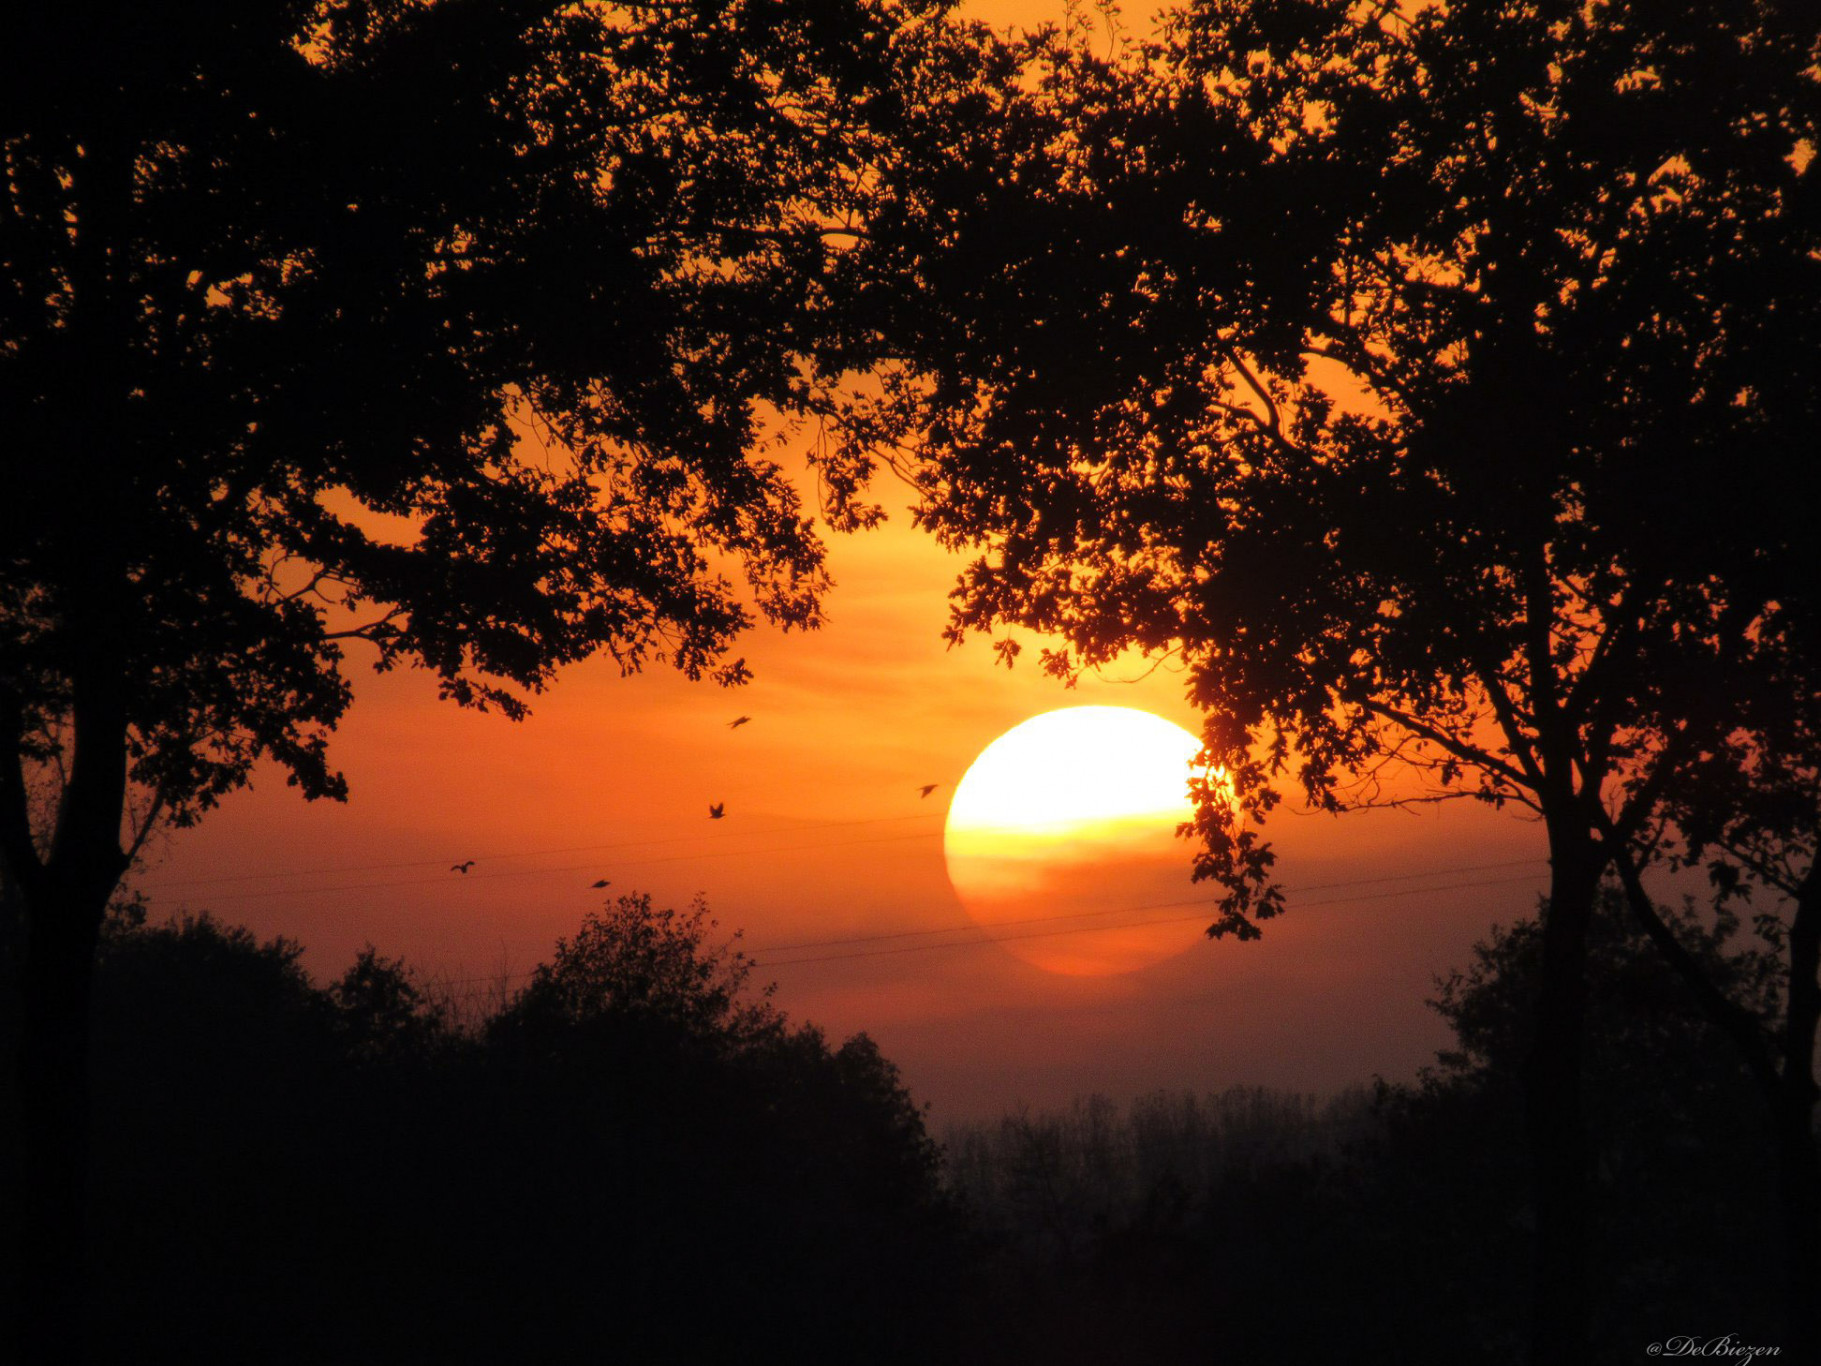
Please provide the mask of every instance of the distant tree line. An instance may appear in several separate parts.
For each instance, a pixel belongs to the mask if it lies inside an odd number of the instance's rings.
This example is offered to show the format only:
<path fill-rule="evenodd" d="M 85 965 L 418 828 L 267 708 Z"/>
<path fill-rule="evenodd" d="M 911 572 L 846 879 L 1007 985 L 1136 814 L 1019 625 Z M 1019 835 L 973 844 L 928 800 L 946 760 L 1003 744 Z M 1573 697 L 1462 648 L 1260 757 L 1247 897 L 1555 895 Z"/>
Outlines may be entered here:
<path fill-rule="evenodd" d="M 1415 1084 L 1360 1086 L 1327 1100 L 1257 1087 L 1080 1100 L 1067 1110 L 951 1126 L 939 1150 L 895 1068 L 863 1034 L 838 1045 L 780 1014 L 700 904 L 680 913 L 633 894 L 590 916 L 521 989 L 468 1012 L 371 947 L 327 986 L 310 980 L 298 945 L 197 916 L 149 926 L 139 906 L 119 903 L 102 940 L 96 1020 L 93 1356 L 114 1361 L 179 1349 L 188 1362 L 416 1362 L 739 1359 L 771 1345 L 794 1362 L 1206 1362 L 1210 1348 L 1247 1360 L 1522 1360 L 1535 1222 L 1527 1204 L 1520 1076 L 1542 937 L 1534 919 L 1493 931 L 1466 966 L 1439 979 L 1434 1003 L 1455 1039 Z M 1593 920 L 1589 1079 L 1601 1256 L 1620 1292 L 1595 1324 L 1592 1362 L 1629 1360 L 1672 1333 L 1741 1333 L 1764 1345 L 1783 1341 L 1769 1114 L 1735 1052 L 1629 918 L 1615 889 Z M 1727 915 L 1671 917 L 1709 971 L 1771 1021 L 1781 1009 L 1775 956 L 1750 946 Z"/>
<path fill-rule="evenodd" d="M 1144 1363 L 1206 1361 L 1211 1349 L 1230 1359 L 1317 1363 L 1337 1360 L 1516 1363 L 1525 1359 L 1535 1221 L 1528 1202 L 1521 1080 L 1543 936 L 1535 919 L 1494 930 L 1466 967 L 1439 978 L 1433 1002 L 1456 1040 L 1415 1083 L 1353 1088 L 1327 1100 L 1250 1086 L 1211 1093 L 1155 1092 L 1122 1105 L 1095 1095 L 1057 1112 L 1016 1111 L 995 1122 L 954 1125 L 944 1134 L 945 1172 L 979 1239 L 977 1280 L 1001 1309 L 974 1322 L 979 1360 Z M 1771 1115 L 1731 1046 L 1630 919 L 1615 889 L 1598 902 L 1590 939 L 1589 1112 L 1600 1257 L 1617 1289 L 1595 1321 L 1589 1363 L 1629 1361 L 1678 1333 L 1788 1348 L 1780 1279 Z M 1684 912 L 1669 919 L 1718 979 L 1773 1020 L 1780 1007 L 1775 956 L 1750 947 L 1733 920 Z"/>

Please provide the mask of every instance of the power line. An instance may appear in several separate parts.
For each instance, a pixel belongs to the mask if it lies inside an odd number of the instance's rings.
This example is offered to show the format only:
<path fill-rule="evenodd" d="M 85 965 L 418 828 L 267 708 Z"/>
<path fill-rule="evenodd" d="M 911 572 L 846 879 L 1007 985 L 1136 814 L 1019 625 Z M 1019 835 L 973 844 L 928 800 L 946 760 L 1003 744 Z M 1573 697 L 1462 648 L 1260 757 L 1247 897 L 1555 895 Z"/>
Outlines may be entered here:
<path fill-rule="evenodd" d="M 1061 920 L 1074 920 L 1133 911 L 1161 909 L 1194 904 L 1215 905 L 1198 897 L 1051 916 L 973 922 L 968 925 L 900 931 L 770 946 L 752 952 L 783 952 L 966 931 L 971 929 L 1046 923 Z M 1396 882 L 1405 882 L 1458 873 L 1488 871 L 1534 864 L 1543 860 L 1535 858 L 1428 870 L 1422 872 L 1343 881 L 1286 889 L 1286 895 L 1298 895 L 1309 892 Z M 1410 888 L 1414 892 L 1450 889 L 1446 888 Z M 1493 885 L 1489 882 L 1458 885 Z M 1306 903 L 1325 906 L 1334 902 Z"/>
<path fill-rule="evenodd" d="M 1200 921 L 1218 905 L 1215 901 L 1185 900 L 1145 903 L 1055 916 L 980 922 L 944 927 L 791 944 L 761 946 L 743 950 L 750 955 L 790 952 L 804 948 L 871 944 L 905 937 L 971 933 L 990 928 L 1072 921 L 1192 905 L 1203 905 L 1207 909 L 1199 914 L 1106 924 L 1066 926 L 1023 934 L 989 935 L 930 944 L 918 944 L 762 962 L 755 958 L 754 966 L 767 969 L 961 948 L 975 948 L 1020 940 Z M 1305 910 L 1416 895 L 1534 881 L 1534 873 L 1512 876 L 1406 888 L 1298 903 L 1285 909 Z M 1531 859 L 1319 885 L 1305 890 L 1320 890 L 1439 876 L 1454 872 L 1504 868 L 1545 860 Z M 531 976 L 536 968 L 519 972 L 484 975 L 443 981 L 440 986 L 511 982 Z"/>
<path fill-rule="evenodd" d="M 461 886 L 477 881 L 509 878 L 516 879 L 598 870 L 598 862 L 554 867 L 470 873 L 453 882 L 447 874 L 430 877 L 316 887 L 269 888 L 254 891 L 208 894 L 210 902 L 226 902 L 289 896 L 312 896 L 343 892 L 432 885 Z M 649 859 L 615 861 L 614 870 L 713 859 L 820 850 L 927 839 L 931 831 L 864 839 L 704 851 Z M 164 887 L 139 889 L 151 894 L 166 892 Z M 868 824 L 873 822 L 855 822 L 846 824 Z"/>
<path fill-rule="evenodd" d="M 469 881 L 531 878 L 598 870 L 593 863 L 463 874 L 462 883 L 451 883 L 447 875 L 304 888 L 269 888 L 250 891 L 208 894 L 210 902 L 231 902 L 289 896 L 321 896 L 353 891 L 384 890 L 437 884 L 464 885 Z M 707 850 L 647 859 L 615 861 L 615 870 L 721 858 L 800 852 L 919 840 L 936 832 L 920 831 L 905 835 L 793 845 L 764 845 L 754 848 Z M 1535 858 L 1437 869 L 1424 873 L 1346 880 L 1289 890 L 1294 893 L 1352 886 L 1404 881 L 1429 876 L 1513 867 L 1541 861 Z M 840 829 L 927 819 L 933 812 L 909 816 L 815 823 L 807 826 L 777 827 L 770 831 L 738 832 L 732 838 L 747 838 L 812 829 Z M 476 859 L 542 856 L 562 852 L 661 845 L 698 837 L 678 836 L 645 841 L 623 841 L 612 844 L 532 851 L 521 854 L 476 855 Z M 237 875 L 232 877 L 162 884 L 139 889 L 150 895 L 164 894 L 174 887 L 211 885 L 270 877 L 305 875 L 300 869 L 282 873 Z M 349 865 L 338 871 L 435 866 L 441 866 L 440 858 L 385 865 Z M 789 946 L 806 948 L 849 942 L 834 939 Z M 928 933 L 932 931 L 905 931 L 880 937 L 889 938 Z"/>
<path fill-rule="evenodd" d="M 141 888 L 148 892 L 162 892 L 173 888 L 214 885 L 281 878 L 391 871 L 421 867 L 445 867 L 445 857 L 386 863 L 327 865 L 305 868 L 173 880 Z M 477 862 L 547 856 L 679 843 L 705 836 L 691 834 L 549 848 L 477 854 L 472 857 Z M 760 830 L 736 830 L 724 832 L 722 838 L 792 834 L 808 830 L 854 827 L 929 819 L 942 813 L 929 811 L 903 816 L 803 823 Z M 478 876 L 501 876 L 497 874 L 482 874 Z M 377 885 L 411 885 L 402 883 Z"/>
<path fill-rule="evenodd" d="M 764 962 L 762 967 L 775 968 L 944 949 L 972 947 L 1028 939 L 1166 924 L 1183 923 L 1204 919 L 1204 914 L 1107 925 L 1073 926 L 1018 935 L 989 936 L 940 944 L 920 944 L 829 955 Z M 1420 894 L 1533 881 L 1534 874 L 1479 880 L 1428 887 L 1417 887 L 1304 903 L 1290 909 L 1309 909 Z M 1106 914 L 1128 913 L 1133 910 L 1195 903 L 1186 901 L 1174 903 L 1158 903 L 1150 907 L 1129 907 Z M 962 932 L 970 927 L 955 927 L 952 932 Z M 996 923 L 1042 923 L 1037 921 Z M 1202 903 L 1212 909 L 1216 903 Z"/>

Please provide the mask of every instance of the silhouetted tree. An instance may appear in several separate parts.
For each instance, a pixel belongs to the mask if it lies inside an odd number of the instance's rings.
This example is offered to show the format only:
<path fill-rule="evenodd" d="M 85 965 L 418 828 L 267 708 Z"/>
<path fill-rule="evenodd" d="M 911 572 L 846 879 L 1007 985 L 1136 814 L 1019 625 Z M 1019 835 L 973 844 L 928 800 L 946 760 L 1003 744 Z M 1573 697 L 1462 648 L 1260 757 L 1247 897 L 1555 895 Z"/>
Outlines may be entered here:
<path fill-rule="evenodd" d="M 1665 799 L 1734 726 L 1752 642 L 1814 561 L 1809 528 L 1786 488 L 1821 414 L 1813 366 L 1821 288 L 1813 166 L 1817 101 L 1812 14 L 1799 4 L 1361 6 L 1338 0 L 1208 0 L 1175 13 L 1157 44 L 1108 60 L 1063 34 L 1033 45 L 1031 79 L 972 130 L 932 118 L 923 136 L 963 150 L 900 186 L 890 230 L 929 285 L 912 305 L 922 344 L 880 394 L 880 426 L 927 433 L 920 518 L 949 545 L 986 546 L 956 590 L 953 633 L 1021 625 L 1065 638 L 1044 662 L 1065 677 L 1135 646 L 1183 657 L 1210 756 L 1232 779 L 1201 791 L 1198 868 L 1230 892 L 1214 932 L 1248 938 L 1283 905 L 1259 825 L 1292 781 L 1321 809 L 1467 795 L 1528 806 L 1542 817 L 1553 862 L 1526 1089 L 1537 1219 L 1535 1358 L 1579 1362 L 1589 1313 L 1581 1049 L 1587 926 L 1600 877 L 1615 851 L 1639 849 Z M 1381 785 L 1402 764 L 1434 778 L 1428 790 Z"/>
<path fill-rule="evenodd" d="M 431 670 L 448 699 L 513 715 L 561 664 L 603 651 L 628 672 L 655 658 L 731 683 L 745 674 L 726 647 L 756 614 L 789 627 L 817 622 L 822 552 L 791 484 L 758 450 L 762 406 L 795 415 L 830 411 L 835 378 L 870 361 L 873 335 L 849 319 L 839 258 L 854 239 L 869 164 L 886 153 L 898 69 L 968 61 L 927 0 L 609 6 L 538 0 L 261 0 L 220 10 L 167 0 L 95 13 L 39 5 L 11 18 L 0 62 L 0 411 L 10 452 L 0 475 L 0 850 L 30 922 L 22 1064 L 35 1207 L 26 1224 L 42 1333 L 74 1331 L 88 977 L 102 908 L 154 817 L 187 825 L 268 758 L 308 797 L 342 796 L 325 738 L 350 701 L 343 654 L 355 643 L 383 669 L 407 663 Z M 35 767 L 69 761 L 53 829 L 33 831 L 27 801 Z M 826 474 L 837 496 L 851 481 L 839 461 Z"/>
<path fill-rule="evenodd" d="M 1789 1349 L 1800 1359 L 1821 1356 L 1821 1151 L 1817 1150 L 1815 1058 L 1817 1028 L 1821 1026 L 1821 875 L 1815 861 L 1821 835 L 1821 698 L 1814 665 L 1821 636 L 1813 595 L 1821 573 L 1811 572 L 1787 585 L 1771 617 L 1758 623 L 1742 659 L 1747 680 L 1727 733 L 1696 759 L 1687 778 L 1666 790 L 1663 815 L 1639 831 L 1614 860 L 1632 912 L 1740 1052 L 1774 1118 L 1781 1203 Z M 1758 898 L 1754 917 L 1759 933 L 1785 957 L 1782 1018 L 1768 1020 L 1714 975 L 1658 916 L 1639 869 L 1653 855 L 1686 866 L 1705 865 L 1718 897 L 1727 904 Z"/>
<path fill-rule="evenodd" d="M 1772 1172 L 1776 1130 L 1749 1066 L 1628 908 L 1622 889 L 1609 885 L 1598 898 L 1589 929 L 1586 1075 L 1594 1170 L 1590 1196 L 1603 1210 L 1596 1247 L 1619 1291 L 1601 1313 L 1600 1354 L 1632 1353 L 1668 1320 L 1747 1315 L 1738 1331 L 1791 1348 L 1789 1338 L 1776 1339 L 1775 1237 L 1780 1201 Z M 1438 1187 L 1431 1199 L 1459 1202 L 1480 1193 L 1486 1237 L 1512 1218 L 1517 1191 L 1488 1172 L 1518 1156 L 1511 1139 L 1521 1112 L 1519 1080 L 1535 1026 L 1531 1005 L 1543 967 L 1544 931 L 1538 919 L 1495 928 L 1468 966 L 1439 979 L 1434 1005 L 1457 1040 L 1420 1087 L 1393 1098 L 1394 1146 L 1403 1144 L 1409 1198 L 1423 1181 Z M 1778 955 L 1740 933 L 1739 921 L 1722 907 L 1702 914 L 1687 906 L 1660 915 L 1708 980 L 1768 1027 L 1782 1014 Z M 1424 1132 L 1479 1154 L 1471 1163 L 1421 1146 Z"/>
<path fill-rule="evenodd" d="M 201 917 L 150 925 L 112 916 L 103 931 L 95 984 L 93 1352 L 102 1361 L 180 1354 L 195 1363 L 543 1359 L 577 1359 L 616 1350 L 633 1359 L 719 1360 L 760 1335 L 788 1340 L 800 1361 L 943 1360 L 948 1304 L 964 1267 L 959 1229 L 937 1185 L 937 1153 L 895 1069 L 863 1034 L 838 1045 L 777 1015 L 721 950 L 705 915 L 665 913 L 634 897 L 587 921 L 547 973 L 575 985 L 639 979 L 654 944 L 667 968 L 656 991 L 587 990 L 464 1032 L 448 1027 L 404 965 L 367 949 L 342 976 L 320 988 L 303 972 L 300 946 Z M 691 959 L 720 964 L 699 975 L 670 972 Z M 0 1189 L 0 1221 L 14 1212 L 11 1187 Z"/>
<path fill-rule="evenodd" d="M 328 994 L 335 1007 L 337 1021 L 351 1056 L 380 1060 L 432 1046 L 447 1027 L 443 1011 L 420 991 L 401 959 L 385 959 L 369 944 L 342 976 L 331 985 Z"/>
<path fill-rule="evenodd" d="M 538 966 L 526 987 L 497 1021 L 496 1028 L 534 1030 L 585 1025 L 598 1021 L 636 1021 L 730 1048 L 743 1046 L 780 1027 L 780 1016 L 768 1005 L 769 987 L 750 1000 L 753 962 L 732 943 L 711 943 L 717 925 L 699 897 L 686 915 L 671 908 L 654 908 L 649 893 L 632 893 L 613 898 L 602 912 L 588 915 L 574 938 L 559 939 L 551 963 Z"/>
<path fill-rule="evenodd" d="M 706 1359 L 737 1350 L 760 1323 L 790 1337 L 793 1353 L 810 1360 L 921 1360 L 942 1338 L 949 1281 L 954 1274 L 952 1223 L 938 1188 L 939 1155 L 895 1069 L 864 1034 L 832 1049 L 819 1029 L 791 1025 L 752 984 L 753 963 L 730 943 L 715 942 L 715 925 L 699 900 L 687 914 L 654 908 L 648 895 L 625 895 L 586 921 L 485 1031 L 489 1082 L 525 1147 L 545 1154 L 514 1195 L 538 1209 L 543 1247 L 523 1277 L 554 1305 L 604 1277 L 627 1289 L 615 1336 L 632 1350 Z M 611 1223 L 616 1238 L 604 1248 L 598 1233 Z"/>

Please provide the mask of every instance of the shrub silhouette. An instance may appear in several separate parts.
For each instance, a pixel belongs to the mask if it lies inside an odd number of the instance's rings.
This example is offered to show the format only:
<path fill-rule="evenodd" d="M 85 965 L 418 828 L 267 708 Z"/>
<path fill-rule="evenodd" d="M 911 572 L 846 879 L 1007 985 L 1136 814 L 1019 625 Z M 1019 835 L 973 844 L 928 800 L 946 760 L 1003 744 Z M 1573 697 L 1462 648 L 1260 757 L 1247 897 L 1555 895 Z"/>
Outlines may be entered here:
<path fill-rule="evenodd" d="M 90 1348 L 103 1361 L 181 1350 L 187 1362 L 539 1361 L 611 1353 L 633 1359 L 703 1360 L 775 1340 L 792 1360 L 906 1360 L 935 1350 L 959 1246 L 957 1226 L 938 1187 L 938 1153 L 894 1067 L 864 1035 L 833 1046 L 817 1028 L 792 1024 L 750 985 L 751 961 L 712 940 L 714 925 L 701 903 L 680 914 L 633 895 L 590 918 L 507 1007 L 472 1030 L 457 1030 L 403 964 L 368 949 L 326 989 L 304 973 L 301 946 L 197 917 L 155 927 L 116 921 L 100 958 L 95 1072 L 96 1150 L 97 1305 Z"/>
<path fill-rule="evenodd" d="M 487 1063 L 502 1113 L 511 1113 L 543 1156 L 535 1201 L 546 1210 L 538 1287 L 561 1295 L 603 1292 L 596 1276 L 608 1267 L 630 1347 L 700 1356 L 745 1350 L 756 1331 L 807 1359 L 893 1359 L 911 1354 L 919 1337 L 905 1326 L 930 1322 L 943 1259 L 931 1255 L 949 1228 L 938 1197 L 937 1153 L 895 1071 L 863 1035 L 833 1050 L 818 1029 L 791 1026 L 762 993 L 749 991 L 752 961 L 730 944 L 710 944 L 715 925 L 699 900 L 687 914 L 653 909 L 647 896 L 624 896 L 587 921 L 487 1030 Z"/>
<path fill-rule="evenodd" d="M 781 1027 L 782 1019 L 767 1005 L 768 990 L 757 1001 L 746 999 L 753 963 L 731 944 L 711 945 L 708 939 L 717 927 L 699 897 L 687 914 L 653 907 L 649 894 L 628 894 L 613 900 L 604 912 L 586 917 L 574 939 L 559 940 L 552 963 L 537 967 L 527 987 L 495 1023 L 496 1034 L 590 1026 L 605 1021 L 665 1029 L 705 1047 L 737 1048 Z"/>

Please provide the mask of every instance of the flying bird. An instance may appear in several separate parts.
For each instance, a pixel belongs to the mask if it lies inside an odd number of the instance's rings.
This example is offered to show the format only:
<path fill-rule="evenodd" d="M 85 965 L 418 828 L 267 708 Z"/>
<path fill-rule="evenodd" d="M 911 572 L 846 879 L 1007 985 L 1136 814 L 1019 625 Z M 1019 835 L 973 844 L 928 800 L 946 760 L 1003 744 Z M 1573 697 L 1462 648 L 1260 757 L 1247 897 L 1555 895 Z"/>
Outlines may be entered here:
<path fill-rule="evenodd" d="M 718 820 L 724 818 L 724 803 L 716 803 L 709 806 L 709 814 L 711 819 Z"/>
<path fill-rule="evenodd" d="M 927 798 L 941 785 L 932 783 L 922 785 L 918 788 L 921 798 Z"/>
<path fill-rule="evenodd" d="M 451 871 L 455 871 L 460 873 L 466 875 L 475 864 L 476 860 L 471 859 L 466 861 L 452 865 Z"/>
<path fill-rule="evenodd" d="M 612 884 L 610 879 L 600 879 L 590 884 L 592 889 L 600 889 L 605 888 Z"/>
<path fill-rule="evenodd" d="M 753 718 L 743 714 L 727 724 L 730 729 L 736 729 L 750 722 Z"/>

